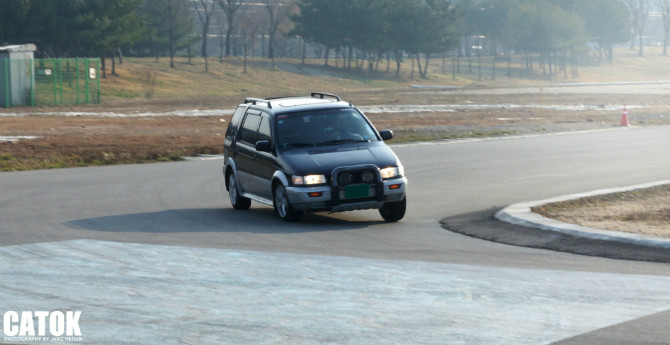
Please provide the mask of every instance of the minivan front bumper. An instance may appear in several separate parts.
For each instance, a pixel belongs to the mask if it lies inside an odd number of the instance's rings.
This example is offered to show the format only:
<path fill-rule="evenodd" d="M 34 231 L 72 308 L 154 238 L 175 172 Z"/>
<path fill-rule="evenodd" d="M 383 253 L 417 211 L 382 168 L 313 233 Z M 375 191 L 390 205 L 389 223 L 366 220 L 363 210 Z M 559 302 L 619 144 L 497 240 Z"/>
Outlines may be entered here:
<path fill-rule="evenodd" d="M 401 201 L 405 195 L 407 183 L 406 177 L 399 177 L 370 184 L 364 184 L 352 185 L 347 187 L 326 185 L 309 187 L 305 186 L 290 186 L 286 188 L 289 200 L 294 209 L 301 211 L 309 211 L 313 212 L 320 211 L 340 212 L 345 211 L 369 209 L 378 209 L 384 206 L 385 203 Z M 358 191 L 354 193 L 346 189 L 349 187 Z M 367 194 L 363 193 L 365 189 L 364 185 L 368 187 Z"/>

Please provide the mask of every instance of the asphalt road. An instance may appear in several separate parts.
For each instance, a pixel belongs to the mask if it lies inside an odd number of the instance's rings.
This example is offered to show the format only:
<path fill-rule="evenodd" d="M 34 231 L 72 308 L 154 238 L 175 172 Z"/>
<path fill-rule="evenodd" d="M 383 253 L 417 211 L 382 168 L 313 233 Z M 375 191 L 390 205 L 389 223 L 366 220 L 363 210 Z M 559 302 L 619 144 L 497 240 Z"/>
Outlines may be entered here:
<path fill-rule="evenodd" d="M 5 173 L 0 174 L 0 310 L 81 310 L 82 343 L 294 344 L 349 343 L 393 343 L 536 344 L 540 343 L 593 344 L 670 343 L 667 325 L 670 320 L 670 268 L 667 264 L 607 259 L 494 243 L 447 231 L 439 225 L 442 218 L 502 207 L 513 203 L 606 188 L 668 179 L 670 168 L 670 126 L 539 136 L 393 146 L 405 166 L 409 181 L 408 214 L 400 223 L 384 224 L 376 211 L 307 215 L 300 224 L 281 223 L 268 207 L 253 204 L 250 211 L 233 211 L 222 188 L 221 160 Z"/>

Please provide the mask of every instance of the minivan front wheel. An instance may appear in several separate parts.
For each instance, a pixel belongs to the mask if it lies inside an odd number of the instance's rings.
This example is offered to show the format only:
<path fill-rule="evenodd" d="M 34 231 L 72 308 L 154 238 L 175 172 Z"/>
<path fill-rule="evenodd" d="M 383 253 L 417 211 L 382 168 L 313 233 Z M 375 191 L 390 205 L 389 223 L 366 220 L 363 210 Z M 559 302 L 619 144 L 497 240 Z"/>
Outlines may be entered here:
<path fill-rule="evenodd" d="M 228 189 L 230 201 L 234 209 L 241 210 L 245 210 L 250 208 L 251 200 L 248 198 L 241 196 L 237 182 L 234 173 L 230 173 L 228 180 Z"/>
<path fill-rule="evenodd" d="M 281 219 L 285 220 L 290 222 L 297 221 L 302 217 L 302 212 L 295 210 L 289 202 L 288 195 L 285 188 L 282 184 L 278 184 L 275 188 L 274 195 L 274 204 L 275 210 Z"/>
<path fill-rule="evenodd" d="M 406 210 L 406 197 L 402 197 L 404 198 L 399 202 L 386 203 L 383 207 L 379 209 L 379 213 L 386 222 L 396 222 L 400 220 L 404 217 Z"/>

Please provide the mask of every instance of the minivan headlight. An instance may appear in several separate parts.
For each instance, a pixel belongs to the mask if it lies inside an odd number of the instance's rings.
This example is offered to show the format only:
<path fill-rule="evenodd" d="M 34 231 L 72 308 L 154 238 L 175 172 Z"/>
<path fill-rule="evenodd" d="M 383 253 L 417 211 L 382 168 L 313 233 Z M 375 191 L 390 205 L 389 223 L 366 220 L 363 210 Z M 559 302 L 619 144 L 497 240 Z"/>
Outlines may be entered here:
<path fill-rule="evenodd" d="M 304 176 L 293 176 L 292 179 L 292 183 L 295 185 L 311 185 L 322 184 L 326 183 L 326 180 L 325 175 L 308 175 Z"/>
<path fill-rule="evenodd" d="M 403 166 L 398 166 L 400 167 L 389 167 L 381 169 L 380 170 L 380 174 L 383 180 L 384 179 L 388 179 L 398 177 L 403 175 L 404 171 Z"/>

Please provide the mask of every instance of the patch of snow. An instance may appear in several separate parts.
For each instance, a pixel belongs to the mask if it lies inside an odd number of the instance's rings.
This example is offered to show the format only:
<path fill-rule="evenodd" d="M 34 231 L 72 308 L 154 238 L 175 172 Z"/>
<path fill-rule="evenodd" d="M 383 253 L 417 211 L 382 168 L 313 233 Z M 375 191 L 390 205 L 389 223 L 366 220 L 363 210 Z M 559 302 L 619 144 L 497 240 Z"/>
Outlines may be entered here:
<path fill-rule="evenodd" d="M 31 140 L 39 138 L 38 136 L 0 136 L 0 142 L 12 142 L 10 143 L 16 142 L 20 140 Z"/>
<path fill-rule="evenodd" d="M 548 105 L 531 104 L 527 105 L 513 104 L 439 104 L 435 105 L 383 105 L 361 106 L 357 108 L 366 113 L 406 113 L 429 112 L 453 112 L 459 110 L 513 109 L 540 109 L 555 110 L 578 111 L 618 111 L 622 109 L 621 105 L 598 104 Z M 176 110 L 164 112 L 139 112 L 127 113 L 105 112 L 50 112 L 0 113 L 0 117 L 33 116 L 64 116 L 68 117 L 75 116 L 108 117 L 152 117 L 173 116 L 196 117 L 232 115 L 235 109 L 231 108 L 229 109 L 208 109 Z M 628 109 L 642 108 L 644 106 L 627 106 Z"/>

